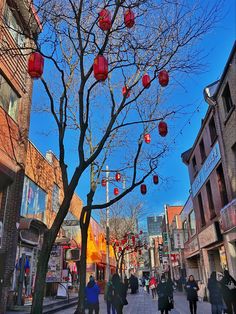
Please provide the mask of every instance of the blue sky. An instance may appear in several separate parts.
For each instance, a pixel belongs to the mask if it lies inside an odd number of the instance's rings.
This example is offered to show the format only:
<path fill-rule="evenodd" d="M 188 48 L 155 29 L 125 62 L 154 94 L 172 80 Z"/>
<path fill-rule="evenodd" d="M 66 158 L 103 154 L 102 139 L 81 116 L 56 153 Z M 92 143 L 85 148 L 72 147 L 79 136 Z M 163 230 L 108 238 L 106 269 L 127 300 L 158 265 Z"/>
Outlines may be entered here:
<path fill-rule="evenodd" d="M 162 162 L 159 174 L 165 183 L 160 184 L 158 187 L 152 185 L 148 186 L 149 192 L 144 196 L 140 196 L 139 187 L 134 191 L 130 197 L 142 202 L 144 209 L 144 213 L 141 224 L 144 229 L 146 225 L 145 215 L 161 214 L 163 211 L 163 204 L 178 205 L 184 204 L 189 194 L 190 187 L 187 168 L 181 161 L 181 153 L 190 148 L 194 141 L 201 124 L 201 120 L 204 116 L 207 109 L 207 105 L 204 101 L 203 96 L 203 88 L 220 77 L 236 37 L 236 4 L 235 0 L 229 0 L 225 2 L 224 12 L 224 16 L 216 28 L 203 39 L 200 44 L 201 49 L 208 55 L 204 61 L 206 65 L 204 73 L 185 77 L 181 84 L 184 88 L 177 84 L 171 95 L 168 99 L 168 103 L 174 102 L 179 105 L 188 106 L 186 110 L 186 115 L 170 123 L 172 129 L 169 140 L 172 140 L 171 151 Z M 44 98 L 41 94 L 42 88 L 40 82 L 36 81 L 34 86 L 33 107 L 30 130 L 30 139 L 44 155 L 47 150 L 51 150 L 57 153 L 57 146 L 56 133 L 52 132 L 45 134 L 45 124 L 52 121 L 41 114 L 40 116 L 35 110 L 38 104 L 44 102 Z M 81 183 L 77 190 L 78 195 L 85 201 L 86 191 Z M 100 197 L 105 200 L 105 191 L 101 190 Z M 95 212 L 94 217 L 98 218 Z M 176 137 L 175 142 L 172 139 Z"/>

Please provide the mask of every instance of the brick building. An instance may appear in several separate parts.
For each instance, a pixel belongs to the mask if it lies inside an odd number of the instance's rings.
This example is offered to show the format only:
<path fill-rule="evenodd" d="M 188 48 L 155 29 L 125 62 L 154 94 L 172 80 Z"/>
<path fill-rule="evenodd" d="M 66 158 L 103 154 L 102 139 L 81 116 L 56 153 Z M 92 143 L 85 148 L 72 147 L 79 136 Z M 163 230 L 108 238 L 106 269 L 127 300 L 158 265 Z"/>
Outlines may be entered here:
<path fill-rule="evenodd" d="M 26 47 L 32 47 L 33 43 L 28 37 L 32 37 L 40 30 L 37 17 L 33 11 L 30 3 L 27 4 L 22 1 L 9 1 L 1 0 L 0 3 L 0 313 L 4 313 L 10 278 L 14 269 L 17 240 L 17 228 L 19 224 L 19 217 L 23 184 L 29 122 L 31 102 L 32 85 L 32 81 L 27 73 L 27 57 L 21 53 L 21 48 Z"/>
<path fill-rule="evenodd" d="M 225 174 L 226 196 L 225 202 L 222 202 L 222 206 L 220 212 L 220 224 L 224 239 L 226 251 L 228 268 L 231 274 L 236 278 L 236 105 L 236 92 L 235 88 L 236 84 L 236 42 L 235 42 L 221 77 L 219 81 L 213 83 L 205 88 L 204 93 L 205 98 L 209 105 L 215 112 L 217 129 L 219 136 L 219 144 L 222 157 L 222 163 Z M 221 188 L 221 195 L 222 193 L 222 186 Z"/>

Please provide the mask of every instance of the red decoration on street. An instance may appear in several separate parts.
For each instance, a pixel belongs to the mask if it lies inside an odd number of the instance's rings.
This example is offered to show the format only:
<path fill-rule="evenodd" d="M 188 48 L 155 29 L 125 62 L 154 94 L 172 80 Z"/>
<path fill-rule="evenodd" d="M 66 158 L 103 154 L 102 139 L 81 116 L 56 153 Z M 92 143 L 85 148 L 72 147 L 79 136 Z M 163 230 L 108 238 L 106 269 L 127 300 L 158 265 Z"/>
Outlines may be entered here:
<path fill-rule="evenodd" d="M 149 75 L 148 74 L 144 74 L 142 78 L 142 83 L 144 88 L 149 88 L 151 84 L 151 80 Z"/>
<path fill-rule="evenodd" d="M 115 176 L 115 178 L 117 182 L 121 180 L 121 175 L 118 171 Z"/>
<path fill-rule="evenodd" d="M 108 62 L 106 58 L 102 55 L 98 55 L 94 60 L 93 68 L 94 74 L 95 79 L 99 81 L 105 81 L 108 75 Z"/>
<path fill-rule="evenodd" d="M 127 9 L 129 10 L 125 11 L 124 18 L 124 22 L 127 28 L 132 28 L 134 26 L 135 22 L 135 17 L 134 13 L 131 9 Z"/>
<path fill-rule="evenodd" d="M 44 63 L 44 59 L 42 55 L 38 52 L 35 52 L 31 54 L 28 60 L 28 72 L 32 79 L 37 79 L 41 77 L 43 73 Z"/>
<path fill-rule="evenodd" d="M 105 9 L 104 9 L 100 11 L 99 16 L 99 27 L 104 31 L 108 31 L 111 27 L 112 26 L 111 21 L 111 15 L 109 11 Z"/>
<path fill-rule="evenodd" d="M 165 137 L 167 135 L 168 131 L 168 127 L 166 123 L 167 122 L 161 121 L 158 125 L 159 134 L 163 137 Z"/>
<path fill-rule="evenodd" d="M 142 195 L 146 194 L 147 190 L 146 184 L 141 184 L 140 188 L 141 192 L 141 194 L 144 194 Z"/>
<path fill-rule="evenodd" d="M 158 184 L 159 183 L 159 179 L 158 175 L 154 175 L 153 178 L 153 182 L 154 184 Z"/>
<path fill-rule="evenodd" d="M 106 179 L 103 178 L 101 181 L 101 185 L 104 187 L 106 187 L 107 182 Z"/>
<path fill-rule="evenodd" d="M 167 86 L 169 82 L 169 75 L 167 71 L 166 70 L 162 70 L 161 72 L 160 70 L 158 77 L 160 85 L 163 87 Z"/>
<path fill-rule="evenodd" d="M 121 242 L 122 245 L 126 244 L 127 240 L 126 242 L 126 239 L 122 239 Z"/>
<path fill-rule="evenodd" d="M 126 246 L 126 250 L 130 250 L 130 246 Z"/>
<path fill-rule="evenodd" d="M 151 138 L 150 133 L 149 135 L 148 133 L 144 135 L 144 139 L 147 144 L 149 144 L 151 142 Z"/>
<path fill-rule="evenodd" d="M 122 250 L 121 246 L 120 248 L 119 246 L 119 252 L 123 251 Z"/>
<path fill-rule="evenodd" d="M 133 234 L 132 239 L 133 245 L 135 242 L 135 236 Z"/>
<path fill-rule="evenodd" d="M 128 91 L 128 87 L 126 86 L 125 85 L 122 89 L 122 93 L 124 97 L 126 94 L 126 98 L 129 98 L 131 94 L 131 93 L 132 92 Z"/>
<path fill-rule="evenodd" d="M 141 229 L 139 233 L 141 236 L 143 233 L 143 231 Z"/>
<path fill-rule="evenodd" d="M 119 194 L 119 189 L 118 188 L 114 188 L 114 195 L 118 196 L 117 195 Z"/>

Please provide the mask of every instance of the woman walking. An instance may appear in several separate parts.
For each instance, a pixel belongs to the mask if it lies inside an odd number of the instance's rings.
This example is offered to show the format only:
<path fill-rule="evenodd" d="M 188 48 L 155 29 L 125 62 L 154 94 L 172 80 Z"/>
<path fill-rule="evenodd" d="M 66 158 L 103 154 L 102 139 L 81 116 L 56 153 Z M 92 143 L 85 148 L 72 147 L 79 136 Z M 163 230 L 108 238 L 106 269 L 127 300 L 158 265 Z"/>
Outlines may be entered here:
<path fill-rule="evenodd" d="M 158 301 L 158 309 L 161 313 L 162 314 L 168 314 L 171 309 L 173 309 L 173 298 L 172 300 L 173 293 L 173 289 L 172 285 L 168 284 L 166 280 L 164 274 L 161 278 L 161 282 L 159 283 L 157 287 Z"/>
<path fill-rule="evenodd" d="M 197 306 L 198 296 L 197 292 L 199 289 L 199 288 L 196 281 L 195 280 L 193 275 L 190 275 L 188 280 L 185 286 L 185 289 L 187 293 L 187 299 L 189 302 L 190 313 L 193 314 L 197 314 Z"/>
<path fill-rule="evenodd" d="M 120 277 L 118 274 L 114 274 L 112 278 L 112 282 L 114 293 L 113 291 L 112 304 L 114 305 L 117 314 L 122 314 L 123 312 L 123 306 L 128 304 L 127 300 L 126 299 L 126 290 L 125 285 L 121 282 Z"/>
<path fill-rule="evenodd" d="M 111 277 L 109 277 L 109 281 L 107 283 L 105 287 L 104 296 L 104 300 L 106 301 L 107 305 L 107 314 L 110 314 L 112 309 L 112 314 L 115 314 L 115 308 L 113 304 L 112 305 L 112 300 L 114 292 L 113 285 L 111 279 Z"/>
<path fill-rule="evenodd" d="M 223 308 L 223 302 L 220 284 L 217 280 L 216 277 L 216 273 L 217 272 L 213 271 L 208 281 L 208 286 L 210 301 L 212 309 L 212 314 L 222 314 Z"/>
<path fill-rule="evenodd" d="M 149 286 L 149 287 L 152 293 L 152 297 L 153 299 L 155 298 L 157 293 L 156 292 L 157 285 L 157 281 L 155 277 L 154 276 L 150 279 Z"/>

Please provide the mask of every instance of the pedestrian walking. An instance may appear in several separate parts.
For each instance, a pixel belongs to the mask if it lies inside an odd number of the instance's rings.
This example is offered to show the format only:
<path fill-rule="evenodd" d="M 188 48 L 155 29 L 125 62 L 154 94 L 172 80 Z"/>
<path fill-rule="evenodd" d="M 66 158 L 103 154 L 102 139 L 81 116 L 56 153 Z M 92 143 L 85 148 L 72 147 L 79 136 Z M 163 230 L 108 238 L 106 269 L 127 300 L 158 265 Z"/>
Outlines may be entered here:
<path fill-rule="evenodd" d="M 150 293 L 149 290 L 149 279 L 147 276 L 145 279 L 145 284 L 146 290 L 148 294 Z"/>
<path fill-rule="evenodd" d="M 227 313 L 230 314 L 235 314 L 236 312 L 236 280 L 229 274 L 228 270 L 224 270 L 224 275 L 221 281 L 220 280 L 223 298 L 224 301 L 227 309 Z"/>
<path fill-rule="evenodd" d="M 131 275 L 129 279 L 129 283 L 131 291 L 131 294 L 135 294 L 137 292 L 138 288 L 138 281 L 137 277 L 132 274 Z"/>
<path fill-rule="evenodd" d="M 150 290 L 151 290 L 153 300 L 156 296 L 157 294 L 156 288 L 157 290 L 157 281 L 155 277 L 154 276 L 150 279 L 149 286 Z"/>
<path fill-rule="evenodd" d="M 104 300 L 106 301 L 107 307 L 107 314 L 110 314 L 112 310 L 112 314 L 116 314 L 115 307 L 113 303 L 112 305 L 113 294 L 114 296 L 114 290 L 112 282 L 111 277 L 109 277 L 109 281 L 107 283 L 105 287 L 104 296 Z"/>
<path fill-rule="evenodd" d="M 223 300 L 222 296 L 220 283 L 217 281 L 216 277 L 216 273 L 214 270 L 211 274 L 210 278 L 209 278 L 207 287 L 209 291 L 209 297 L 211 305 L 212 313 L 213 314 L 222 314 L 223 308 Z"/>
<path fill-rule="evenodd" d="M 112 304 L 114 305 L 117 314 L 122 314 L 123 312 L 123 306 L 128 304 L 128 302 L 126 298 L 126 292 L 125 285 L 121 282 L 120 277 L 118 274 L 114 274 L 112 278 L 113 291 Z"/>
<path fill-rule="evenodd" d="M 93 310 L 95 313 L 95 314 L 99 314 L 99 296 L 100 290 L 99 286 L 95 283 L 95 280 L 93 276 L 90 276 L 90 279 L 86 287 L 86 295 L 87 303 L 89 311 L 89 314 L 93 314 Z"/>
<path fill-rule="evenodd" d="M 164 274 L 161 278 L 161 280 L 157 287 L 158 301 L 158 309 L 161 313 L 162 314 L 168 314 L 174 306 L 173 301 L 173 297 L 172 299 L 173 293 L 173 288 L 166 280 Z"/>
<path fill-rule="evenodd" d="M 190 313 L 193 314 L 197 314 L 197 306 L 198 296 L 197 292 L 199 289 L 199 288 L 196 281 L 195 280 L 193 275 L 190 275 L 188 280 L 185 286 L 185 289 L 187 293 L 187 299 L 189 302 Z"/>

